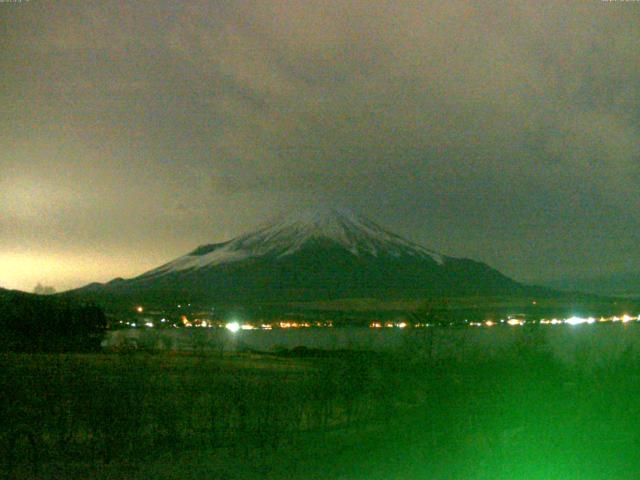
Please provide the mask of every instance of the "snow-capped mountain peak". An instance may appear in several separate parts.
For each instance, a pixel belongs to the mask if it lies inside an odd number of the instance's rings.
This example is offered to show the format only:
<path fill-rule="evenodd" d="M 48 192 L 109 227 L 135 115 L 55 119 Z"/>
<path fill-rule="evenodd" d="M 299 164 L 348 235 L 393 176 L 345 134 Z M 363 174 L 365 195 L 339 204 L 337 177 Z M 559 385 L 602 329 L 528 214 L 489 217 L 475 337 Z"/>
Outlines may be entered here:
<path fill-rule="evenodd" d="M 185 271 L 245 260 L 251 258 L 266 257 L 279 258 L 299 252 L 315 241 L 345 249 L 355 256 L 385 256 L 398 258 L 407 256 L 430 259 L 439 264 L 444 262 L 445 257 L 393 234 L 365 217 L 350 211 L 332 208 L 303 210 L 279 217 L 254 231 L 240 236 L 227 242 L 200 246 L 188 254 L 147 273 L 141 277 L 162 275 L 166 273 Z"/>
<path fill-rule="evenodd" d="M 255 230 L 222 243 L 202 245 L 189 253 L 155 269 L 129 280 L 120 280 L 79 290 L 94 297 L 140 302 L 144 301 L 179 304 L 186 300 L 200 302 L 204 305 L 268 305 L 288 305 L 292 302 L 346 299 L 422 299 L 434 297 L 522 294 L 527 288 L 483 263 L 468 259 L 443 256 L 398 236 L 361 215 L 344 210 L 324 208 L 292 212 L 263 225 Z"/>

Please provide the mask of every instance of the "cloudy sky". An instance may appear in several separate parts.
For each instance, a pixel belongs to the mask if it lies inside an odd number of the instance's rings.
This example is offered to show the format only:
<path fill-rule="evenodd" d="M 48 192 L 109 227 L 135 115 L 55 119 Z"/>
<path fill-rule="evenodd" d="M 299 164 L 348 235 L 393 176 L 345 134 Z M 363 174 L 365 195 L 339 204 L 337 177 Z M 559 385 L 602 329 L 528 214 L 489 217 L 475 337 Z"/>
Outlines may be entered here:
<path fill-rule="evenodd" d="M 32 290 L 37 281 L 62 289 L 121 276 L 132 276 L 182 254 L 200 244 L 225 240 L 280 212 L 299 206 L 330 203 L 358 211 L 404 236 L 442 253 L 479 259 L 522 281 L 639 270 L 640 262 L 640 2 L 566 1 L 297 1 L 65 1 L 0 2 L 0 286 Z"/>

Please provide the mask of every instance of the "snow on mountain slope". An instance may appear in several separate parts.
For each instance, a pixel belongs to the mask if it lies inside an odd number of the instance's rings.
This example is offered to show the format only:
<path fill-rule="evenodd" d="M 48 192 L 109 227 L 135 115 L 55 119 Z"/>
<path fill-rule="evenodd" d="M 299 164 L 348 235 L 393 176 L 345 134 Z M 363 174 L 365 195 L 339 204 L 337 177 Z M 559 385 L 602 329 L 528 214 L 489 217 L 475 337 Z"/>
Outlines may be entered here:
<path fill-rule="evenodd" d="M 428 258 L 441 265 L 445 262 L 446 257 L 404 239 L 388 231 L 364 217 L 348 211 L 333 209 L 322 209 L 306 211 L 282 218 L 263 226 L 255 231 L 238 237 L 228 242 L 202 246 L 190 253 L 142 275 L 139 279 L 235 262 L 247 259 L 268 256 L 278 258 L 297 253 L 314 240 L 326 241 L 343 248 L 356 256 L 371 256 L 376 257 L 389 256 L 398 258 L 403 257 Z"/>

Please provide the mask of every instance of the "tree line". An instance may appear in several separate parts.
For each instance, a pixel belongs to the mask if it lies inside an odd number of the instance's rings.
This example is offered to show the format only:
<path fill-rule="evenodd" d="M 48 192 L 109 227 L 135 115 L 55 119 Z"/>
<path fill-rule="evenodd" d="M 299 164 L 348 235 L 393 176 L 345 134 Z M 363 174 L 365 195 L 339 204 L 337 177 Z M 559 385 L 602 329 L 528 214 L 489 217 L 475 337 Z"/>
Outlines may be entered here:
<path fill-rule="evenodd" d="M 31 352 L 94 351 L 99 349 L 107 324 L 104 312 L 95 305 L 76 303 L 54 297 L 9 292 L 0 297 L 0 351 Z"/>

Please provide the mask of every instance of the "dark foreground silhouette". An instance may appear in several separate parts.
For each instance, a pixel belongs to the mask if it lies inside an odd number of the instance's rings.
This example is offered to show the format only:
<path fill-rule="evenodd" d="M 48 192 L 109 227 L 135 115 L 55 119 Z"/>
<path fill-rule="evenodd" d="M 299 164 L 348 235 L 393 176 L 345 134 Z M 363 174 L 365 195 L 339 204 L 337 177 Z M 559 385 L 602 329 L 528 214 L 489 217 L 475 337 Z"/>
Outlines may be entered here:
<path fill-rule="evenodd" d="M 592 359 L 587 350 L 576 356 L 580 361 L 571 365 L 560 364 L 531 333 L 507 353 L 490 357 L 471 353 L 437 361 L 406 354 L 384 355 L 361 352 L 296 352 L 283 355 L 240 354 L 219 356 L 135 353 L 123 354 L 3 354 L 0 358 L 0 445 L 2 472 L 6 478 L 27 479 L 74 478 L 118 479 L 418 479 L 628 479 L 640 477 L 640 367 L 634 351 L 613 359 Z"/>
<path fill-rule="evenodd" d="M 27 294 L 23 292 L 9 291 L 0 289 L 0 351 L 29 352 L 85 352 L 98 351 L 107 325 L 105 315 L 101 309 L 95 306 L 49 296 Z"/>

